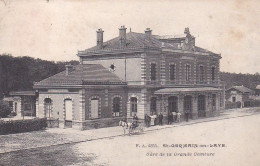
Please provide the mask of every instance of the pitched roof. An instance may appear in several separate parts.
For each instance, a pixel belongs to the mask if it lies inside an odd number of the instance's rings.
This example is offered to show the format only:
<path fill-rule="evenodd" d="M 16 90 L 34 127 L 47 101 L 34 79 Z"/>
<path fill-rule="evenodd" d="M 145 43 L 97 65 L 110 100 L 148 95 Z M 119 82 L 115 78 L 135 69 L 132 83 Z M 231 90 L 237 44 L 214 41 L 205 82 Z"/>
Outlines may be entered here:
<path fill-rule="evenodd" d="M 65 70 L 57 74 L 43 80 L 39 82 L 34 83 L 34 87 L 48 86 L 59 86 L 78 85 L 87 84 L 89 85 L 94 84 L 92 85 L 101 84 L 126 84 L 120 78 L 113 73 L 106 69 L 101 65 L 97 64 L 89 64 L 85 65 L 82 64 L 75 66 L 73 70 L 68 74 L 67 75 Z"/>
<path fill-rule="evenodd" d="M 256 89 L 260 89 L 260 85 L 258 85 L 257 84 Z"/>
<path fill-rule="evenodd" d="M 233 86 L 227 90 L 227 91 L 231 89 L 235 89 L 243 93 L 248 93 L 252 92 L 252 90 L 242 85 L 243 86 Z"/>
<path fill-rule="evenodd" d="M 180 46 L 180 42 L 173 42 L 172 39 L 181 39 L 181 40 L 185 39 L 186 35 L 185 34 L 172 36 L 174 35 L 167 36 L 151 35 L 149 40 L 144 33 L 128 32 L 126 35 L 126 48 L 132 49 L 133 48 L 137 49 L 140 48 L 148 48 L 146 47 L 155 48 L 160 48 L 164 47 L 165 48 L 169 48 L 175 50 L 182 50 Z M 101 51 L 111 50 L 122 49 L 122 48 L 119 43 L 119 37 L 116 37 L 103 43 L 103 47 Z M 195 46 L 195 52 L 199 52 L 203 53 L 214 54 L 216 53 L 214 53 L 205 49 Z M 90 48 L 83 51 L 79 51 L 79 54 L 83 54 L 86 52 L 90 52 L 97 51 L 101 50 L 96 46 Z"/>
<path fill-rule="evenodd" d="M 146 38 L 145 34 L 142 33 L 130 32 L 126 34 L 126 44 L 127 48 L 135 48 L 152 47 L 160 47 L 162 46 L 162 42 L 152 35 L 150 38 L 150 40 L 146 39 Z M 119 37 L 116 37 L 103 43 L 103 49 L 118 49 L 122 48 L 119 43 Z M 178 45 L 174 44 L 176 45 L 172 44 L 164 43 L 164 46 L 173 47 L 178 47 Z M 100 49 L 96 46 L 93 47 L 86 50 L 87 51 L 94 51 Z"/>

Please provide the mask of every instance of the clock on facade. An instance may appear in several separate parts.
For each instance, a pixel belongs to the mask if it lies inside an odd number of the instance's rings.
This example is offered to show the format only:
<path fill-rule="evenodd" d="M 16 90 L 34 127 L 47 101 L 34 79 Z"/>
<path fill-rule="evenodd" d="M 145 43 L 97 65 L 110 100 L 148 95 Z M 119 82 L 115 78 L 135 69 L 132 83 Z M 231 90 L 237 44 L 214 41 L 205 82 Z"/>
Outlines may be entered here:
<path fill-rule="evenodd" d="M 109 68 L 110 71 L 114 72 L 116 70 L 116 66 L 113 64 L 111 64 Z"/>

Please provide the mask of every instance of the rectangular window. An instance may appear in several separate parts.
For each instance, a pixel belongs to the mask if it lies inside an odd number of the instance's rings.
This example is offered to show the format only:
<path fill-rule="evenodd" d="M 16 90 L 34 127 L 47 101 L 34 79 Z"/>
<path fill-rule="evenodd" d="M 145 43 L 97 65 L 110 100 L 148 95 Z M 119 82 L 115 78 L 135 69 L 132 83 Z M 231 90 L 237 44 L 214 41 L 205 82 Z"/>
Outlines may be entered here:
<path fill-rule="evenodd" d="M 175 77 L 176 73 L 175 68 L 175 64 L 171 64 L 170 67 L 170 80 L 175 80 L 176 78 Z"/>
<path fill-rule="evenodd" d="M 15 101 L 15 111 L 17 114 L 17 103 Z"/>
<path fill-rule="evenodd" d="M 213 66 L 211 71 L 212 73 L 212 80 L 215 80 L 215 67 Z"/>
<path fill-rule="evenodd" d="M 191 66 L 190 65 L 186 65 L 186 73 L 185 71 L 186 75 L 186 81 L 189 81 L 190 79 L 191 72 L 190 69 L 191 71 Z"/>
<path fill-rule="evenodd" d="M 204 80 L 204 67 L 203 66 L 199 66 L 199 70 L 200 78 L 200 82 L 203 82 Z"/>
<path fill-rule="evenodd" d="M 156 80 L 156 65 L 157 64 L 153 63 L 151 65 L 151 80 Z"/>

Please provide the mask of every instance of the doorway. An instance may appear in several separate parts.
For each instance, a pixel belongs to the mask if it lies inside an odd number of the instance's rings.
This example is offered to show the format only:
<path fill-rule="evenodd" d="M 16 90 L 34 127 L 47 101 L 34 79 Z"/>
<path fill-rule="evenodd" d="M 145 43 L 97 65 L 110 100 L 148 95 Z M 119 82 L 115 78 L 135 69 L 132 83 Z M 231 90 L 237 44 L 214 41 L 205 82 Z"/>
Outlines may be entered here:
<path fill-rule="evenodd" d="M 206 104 L 205 99 L 205 95 L 199 95 L 198 98 L 198 117 L 206 117 L 206 113 L 205 104 Z"/>
<path fill-rule="evenodd" d="M 92 99 L 91 100 L 91 118 L 98 118 L 98 114 L 99 102 L 98 98 L 94 98 Z"/>
<path fill-rule="evenodd" d="M 184 97 L 184 112 L 187 113 L 188 113 L 189 118 L 192 118 L 192 96 L 188 96 L 190 95 Z"/>
<path fill-rule="evenodd" d="M 178 110 L 178 98 L 176 96 L 172 96 L 168 98 L 168 109 L 169 113 L 173 112 L 177 112 Z"/>
<path fill-rule="evenodd" d="M 65 102 L 65 127 L 70 127 L 71 129 L 72 125 L 72 115 L 73 117 L 72 112 L 72 101 L 71 99 L 67 99 L 63 102 Z"/>

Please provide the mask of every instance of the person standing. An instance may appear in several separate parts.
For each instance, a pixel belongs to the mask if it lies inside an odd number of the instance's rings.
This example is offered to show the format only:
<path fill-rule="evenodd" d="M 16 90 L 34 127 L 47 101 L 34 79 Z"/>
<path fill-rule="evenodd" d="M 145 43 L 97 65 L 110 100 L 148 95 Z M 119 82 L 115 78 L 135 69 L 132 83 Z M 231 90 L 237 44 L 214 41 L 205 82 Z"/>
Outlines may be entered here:
<path fill-rule="evenodd" d="M 189 119 L 189 111 L 187 110 L 185 110 L 185 117 L 187 123 Z"/>
<path fill-rule="evenodd" d="M 162 125 L 163 116 L 162 112 L 160 112 L 159 117 L 159 125 Z"/>
<path fill-rule="evenodd" d="M 168 116 L 168 124 L 172 124 L 173 120 L 173 115 L 171 111 Z"/>
<path fill-rule="evenodd" d="M 172 111 L 173 117 L 173 122 L 176 122 L 176 115 L 177 117 L 175 110 L 173 113 Z"/>
<path fill-rule="evenodd" d="M 146 127 L 149 127 L 149 117 L 146 113 L 145 115 L 145 123 Z"/>
<path fill-rule="evenodd" d="M 134 114 L 133 121 L 133 126 L 136 127 L 138 126 L 138 118 L 136 114 Z"/>
<path fill-rule="evenodd" d="M 181 122 L 180 121 L 181 113 L 179 112 L 177 112 L 177 123 Z"/>
<path fill-rule="evenodd" d="M 149 126 L 153 126 L 157 124 L 156 123 L 157 116 L 152 112 L 149 118 L 150 123 Z"/>

